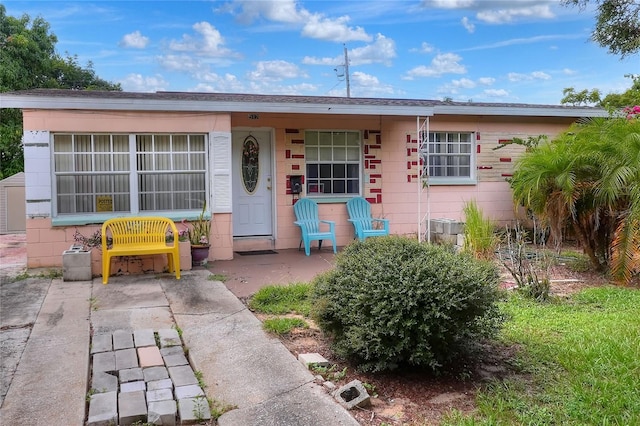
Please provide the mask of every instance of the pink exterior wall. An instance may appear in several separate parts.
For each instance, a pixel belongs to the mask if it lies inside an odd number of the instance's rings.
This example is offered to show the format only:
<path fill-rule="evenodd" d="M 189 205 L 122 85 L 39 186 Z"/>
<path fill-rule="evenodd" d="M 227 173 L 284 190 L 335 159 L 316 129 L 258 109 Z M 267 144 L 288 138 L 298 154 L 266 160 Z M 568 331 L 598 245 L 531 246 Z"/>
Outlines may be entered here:
<path fill-rule="evenodd" d="M 429 119 L 429 131 L 471 131 L 477 134 L 476 173 L 477 183 L 469 185 L 434 185 L 420 192 L 417 176 L 419 166 L 416 155 L 416 117 L 342 116 L 300 114 L 259 114 L 258 120 L 243 113 L 230 114 L 70 111 L 24 111 L 24 130 L 44 130 L 55 132 L 231 132 L 235 128 L 273 129 L 273 150 L 276 227 L 275 249 L 298 248 L 300 231 L 294 224 L 293 197 L 287 185 L 289 175 L 305 175 L 304 131 L 308 129 L 319 130 L 360 130 L 363 137 L 363 166 L 365 178 L 361 186 L 364 196 L 372 202 L 373 216 L 389 218 L 392 234 L 417 235 L 419 216 L 424 217 L 429 209 L 431 218 L 463 219 L 461 211 L 465 202 L 475 198 L 484 213 L 498 221 L 505 222 L 514 219 L 514 210 L 508 183 L 504 180 L 509 177 L 514 161 L 523 151 L 522 146 L 510 145 L 497 151 L 492 149 L 515 137 L 525 138 L 544 134 L 552 136 L 566 129 L 573 120 L 553 118 L 438 116 Z M 76 227 L 52 227 L 50 219 L 32 218 L 27 220 L 28 267 L 62 266 L 61 253 L 71 245 Z M 232 213 L 214 214 L 210 259 L 230 259 L 233 255 Z M 353 241 L 353 230 L 347 219 L 346 207 L 343 203 L 322 203 L 318 206 L 321 219 L 335 220 L 338 245 L 343 246 Z M 162 270 L 167 262 L 161 259 L 139 263 L 139 270 Z M 100 256 L 98 250 L 92 255 L 94 273 L 100 274 Z M 81 227 L 77 230 L 89 236 L 98 226 Z M 129 262 L 127 272 L 134 272 L 136 267 Z"/>
<path fill-rule="evenodd" d="M 126 112 L 74 111 L 24 110 L 24 130 L 46 130 L 52 132 L 108 132 L 112 133 L 151 132 L 185 132 L 204 133 L 213 131 L 222 132 L 230 132 L 230 118 L 227 114 Z M 31 268 L 62 267 L 62 253 L 75 243 L 73 236 L 77 230 L 87 237 L 100 228 L 99 225 L 52 227 L 50 218 L 27 218 L 26 224 L 27 246 L 27 266 Z M 210 252 L 210 259 L 230 259 L 234 253 L 231 235 L 231 213 L 215 214 L 212 226 L 212 248 Z M 138 273 L 144 271 L 164 271 L 167 265 L 166 256 L 145 256 L 138 258 L 128 258 L 120 263 L 114 262 L 111 270 L 125 273 Z M 92 254 L 92 271 L 94 275 L 101 275 L 101 250 L 93 249 Z"/>
<path fill-rule="evenodd" d="M 493 150 L 501 141 L 545 134 L 551 136 L 563 131 L 571 124 L 571 119 L 544 118 L 534 119 L 530 118 L 456 117 L 430 117 L 430 131 L 469 131 L 478 133 L 476 163 L 481 169 L 476 171 L 477 183 L 472 185 L 435 185 L 421 191 L 416 178 L 418 171 L 416 152 L 407 150 L 416 146 L 416 117 L 392 117 L 261 114 L 259 120 L 249 120 L 246 114 L 232 114 L 232 127 L 273 127 L 275 137 L 275 182 L 277 213 L 277 238 L 275 244 L 277 249 L 298 248 L 300 230 L 294 224 L 293 197 L 287 187 L 288 175 L 305 175 L 304 134 L 305 129 L 348 130 L 359 130 L 363 132 L 364 145 L 381 147 L 363 152 L 364 158 L 371 157 L 381 163 L 370 165 L 363 173 L 371 178 L 363 183 L 363 196 L 369 199 L 379 197 L 372 204 L 372 215 L 389 219 L 391 234 L 418 235 L 418 201 L 420 197 L 420 217 L 425 217 L 429 209 L 431 219 L 442 218 L 463 220 L 462 209 L 466 201 L 475 200 L 486 215 L 502 223 L 514 220 L 514 207 L 510 189 L 506 179 L 510 176 L 514 161 L 524 150 L 522 146 L 510 145 L 498 150 Z M 348 223 L 345 203 L 321 204 L 319 208 L 320 219 L 335 220 L 338 245 L 344 246 L 353 240 L 353 227 Z"/>

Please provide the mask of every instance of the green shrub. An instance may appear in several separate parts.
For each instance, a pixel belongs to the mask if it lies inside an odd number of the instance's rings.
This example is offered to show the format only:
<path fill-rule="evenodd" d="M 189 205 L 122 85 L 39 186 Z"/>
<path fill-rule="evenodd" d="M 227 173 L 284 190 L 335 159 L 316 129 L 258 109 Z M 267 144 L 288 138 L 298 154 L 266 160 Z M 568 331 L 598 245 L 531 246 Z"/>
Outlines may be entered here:
<path fill-rule="evenodd" d="M 322 329 L 334 337 L 334 350 L 339 355 L 353 360 L 361 371 L 376 371 L 391 370 L 403 365 L 422 366 L 435 370 L 458 359 L 482 339 L 493 336 L 498 330 L 502 321 L 497 305 L 499 297 L 497 268 L 488 262 L 476 260 L 466 254 L 457 254 L 444 247 L 419 243 L 415 240 L 396 236 L 371 238 L 350 244 L 336 257 L 336 265 L 334 269 L 316 277 L 312 294 L 314 318 Z"/>

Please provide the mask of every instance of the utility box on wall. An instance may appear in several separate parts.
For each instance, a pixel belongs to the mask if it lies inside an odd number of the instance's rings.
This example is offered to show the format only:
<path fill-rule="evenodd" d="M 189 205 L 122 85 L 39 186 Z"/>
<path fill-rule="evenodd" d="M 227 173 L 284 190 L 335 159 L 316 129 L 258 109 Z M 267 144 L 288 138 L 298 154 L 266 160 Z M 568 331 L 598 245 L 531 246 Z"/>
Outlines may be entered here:
<path fill-rule="evenodd" d="M 74 246 L 76 245 L 70 247 L 70 249 L 63 252 L 63 281 L 88 281 L 92 280 L 91 261 L 91 255 L 90 251 L 84 250 L 82 246 Z"/>

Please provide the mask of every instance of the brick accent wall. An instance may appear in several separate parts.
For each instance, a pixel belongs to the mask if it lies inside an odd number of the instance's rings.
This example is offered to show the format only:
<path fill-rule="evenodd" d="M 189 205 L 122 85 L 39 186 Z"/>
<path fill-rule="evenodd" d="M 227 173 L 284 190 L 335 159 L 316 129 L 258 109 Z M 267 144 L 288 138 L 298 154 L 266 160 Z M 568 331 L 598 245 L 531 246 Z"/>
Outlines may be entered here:
<path fill-rule="evenodd" d="M 382 203 L 382 158 L 381 160 L 382 147 L 381 132 L 378 130 L 364 130 L 362 133 L 363 138 L 362 149 L 362 163 L 364 174 L 362 183 L 363 195 L 369 202 L 375 204 Z M 304 129 L 285 129 L 285 135 L 284 164 L 286 172 L 285 178 L 286 184 L 286 194 L 292 195 L 290 184 L 290 177 L 293 175 L 302 175 L 302 192 L 299 197 L 306 196 L 305 172 Z"/>

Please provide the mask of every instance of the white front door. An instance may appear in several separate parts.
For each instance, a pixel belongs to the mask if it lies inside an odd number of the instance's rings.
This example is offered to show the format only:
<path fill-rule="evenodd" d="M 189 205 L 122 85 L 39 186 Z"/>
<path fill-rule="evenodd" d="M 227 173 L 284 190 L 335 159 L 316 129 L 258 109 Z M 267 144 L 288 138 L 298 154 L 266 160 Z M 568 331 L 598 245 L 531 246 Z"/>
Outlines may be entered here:
<path fill-rule="evenodd" d="M 272 215 L 272 194 L 271 133 L 267 131 L 232 131 L 232 159 L 233 219 L 233 231 L 234 237 L 251 236 L 272 236 L 273 232 Z"/>

